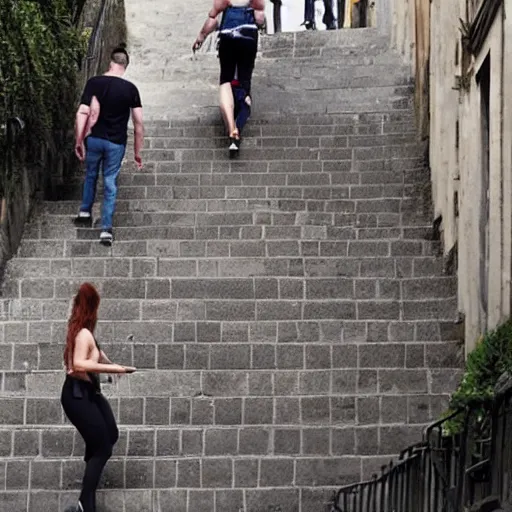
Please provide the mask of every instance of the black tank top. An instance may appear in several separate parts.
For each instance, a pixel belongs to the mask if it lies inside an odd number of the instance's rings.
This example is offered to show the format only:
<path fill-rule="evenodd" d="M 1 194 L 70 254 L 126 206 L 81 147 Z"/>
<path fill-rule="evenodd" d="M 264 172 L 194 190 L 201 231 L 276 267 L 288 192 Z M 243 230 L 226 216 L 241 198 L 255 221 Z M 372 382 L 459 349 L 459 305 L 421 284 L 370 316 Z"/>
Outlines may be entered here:
<path fill-rule="evenodd" d="M 92 372 L 86 372 L 94 387 L 97 392 L 101 392 L 101 386 L 100 381 L 99 374 Z M 94 336 L 94 340 L 97 348 L 100 352 L 101 354 L 101 349 L 95 337 Z"/>

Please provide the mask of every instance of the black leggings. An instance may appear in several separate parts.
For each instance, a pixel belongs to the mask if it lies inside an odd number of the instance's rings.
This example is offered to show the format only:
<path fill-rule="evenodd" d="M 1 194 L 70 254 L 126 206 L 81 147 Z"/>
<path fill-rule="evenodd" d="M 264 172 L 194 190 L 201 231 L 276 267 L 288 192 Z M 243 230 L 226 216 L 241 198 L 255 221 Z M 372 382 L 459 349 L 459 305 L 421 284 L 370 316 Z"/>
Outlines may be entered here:
<path fill-rule="evenodd" d="M 250 95 L 252 78 L 257 52 L 257 37 L 250 39 L 221 36 L 219 45 L 220 73 L 220 84 L 229 83 L 233 81 L 236 77 L 240 83 L 242 88 Z"/>
<path fill-rule="evenodd" d="M 112 454 L 113 447 L 118 440 L 119 434 L 115 419 L 109 403 L 101 394 L 97 392 L 93 384 L 67 376 L 62 390 L 61 401 L 64 411 L 69 420 L 78 430 L 85 442 L 85 457 L 86 467 L 83 479 L 80 502 L 85 512 L 96 512 L 96 492 L 102 472 L 108 460 Z"/>

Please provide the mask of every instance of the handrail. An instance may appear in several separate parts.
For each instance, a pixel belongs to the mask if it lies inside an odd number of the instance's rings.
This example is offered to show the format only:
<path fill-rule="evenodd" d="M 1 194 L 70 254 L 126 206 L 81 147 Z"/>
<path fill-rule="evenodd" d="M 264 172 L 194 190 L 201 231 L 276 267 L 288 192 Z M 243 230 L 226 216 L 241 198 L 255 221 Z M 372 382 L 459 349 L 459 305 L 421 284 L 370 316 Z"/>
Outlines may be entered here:
<path fill-rule="evenodd" d="M 510 498 L 510 485 L 512 477 L 512 438 L 509 433 L 512 428 L 512 377 L 510 377 L 504 390 L 500 391 L 491 401 L 476 401 L 469 407 L 457 411 L 431 424 L 425 429 L 422 441 L 403 450 L 396 461 L 382 467 L 380 476 L 373 475 L 371 479 L 343 486 L 334 494 L 331 506 L 331 512 L 461 512 L 482 505 L 490 500 L 502 503 Z M 458 434 L 449 435 L 445 433 L 446 424 L 459 416 L 463 418 L 462 430 Z M 483 418 L 478 417 L 482 405 L 486 413 Z"/>

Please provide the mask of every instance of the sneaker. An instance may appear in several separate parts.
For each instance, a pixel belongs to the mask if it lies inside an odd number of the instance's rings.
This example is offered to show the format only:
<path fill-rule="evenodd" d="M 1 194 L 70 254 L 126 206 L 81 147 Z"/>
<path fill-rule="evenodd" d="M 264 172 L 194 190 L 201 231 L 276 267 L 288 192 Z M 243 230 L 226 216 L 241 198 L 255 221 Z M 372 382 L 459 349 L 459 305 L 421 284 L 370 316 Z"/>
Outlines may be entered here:
<path fill-rule="evenodd" d="M 102 245 L 111 246 L 113 242 L 113 236 L 112 229 L 108 229 L 106 230 L 102 230 L 100 234 L 99 240 Z"/>
<path fill-rule="evenodd" d="M 76 505 L 70 505 L 63 511 L 66 512 L 83 512 L 83 508 L 80 502 Z"/>
<path fill-rule="evenodd" d="M 80 211 L 78 215 L 74 220 L 74 222 L 75 226 L 80 227 L 92 227 L 92 216 L 90 212 L 88 212 Z"/>
<path fill-rule="evenodd" d="M 240 140 L 239 138 L 230 137 L 230 138 L 229 152 L 230 158 L 234 158 L 238 153 L 239 152 Z"/>

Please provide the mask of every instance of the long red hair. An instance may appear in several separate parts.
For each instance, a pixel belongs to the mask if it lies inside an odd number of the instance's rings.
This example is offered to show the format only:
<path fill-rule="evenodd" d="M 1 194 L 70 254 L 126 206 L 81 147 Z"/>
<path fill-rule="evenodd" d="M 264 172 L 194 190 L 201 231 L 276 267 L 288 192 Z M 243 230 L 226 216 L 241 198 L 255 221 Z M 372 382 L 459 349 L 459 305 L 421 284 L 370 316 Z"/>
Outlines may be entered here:
<path fill-rule="evenodd" d="M 68 370 L 72 365 L 72 361 L 75 345 L 75 341 L 78 334 L 84 327 L 93 333 L 97 322 L 97 314 L 100 301 L 100 297 L 95 287 L 89 283 L 85 283 L 80 286 L 78 293 L 74 298 L 72 312 L 68 324 L 68 328 L 66 341 L 66 345 L 64 353 L 64 362 Z"/>

